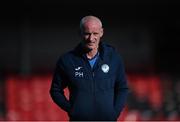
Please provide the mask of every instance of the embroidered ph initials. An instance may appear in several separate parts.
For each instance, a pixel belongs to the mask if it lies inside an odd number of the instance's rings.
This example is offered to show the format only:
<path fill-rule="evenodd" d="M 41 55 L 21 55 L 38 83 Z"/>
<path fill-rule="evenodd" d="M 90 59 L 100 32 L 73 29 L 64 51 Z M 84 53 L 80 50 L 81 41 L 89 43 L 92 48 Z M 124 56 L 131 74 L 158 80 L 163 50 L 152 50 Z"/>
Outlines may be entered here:
<path fill-rule="evenodd" d="M 75 77 L 83 77 L 83 72 L 75 72 Z"/>

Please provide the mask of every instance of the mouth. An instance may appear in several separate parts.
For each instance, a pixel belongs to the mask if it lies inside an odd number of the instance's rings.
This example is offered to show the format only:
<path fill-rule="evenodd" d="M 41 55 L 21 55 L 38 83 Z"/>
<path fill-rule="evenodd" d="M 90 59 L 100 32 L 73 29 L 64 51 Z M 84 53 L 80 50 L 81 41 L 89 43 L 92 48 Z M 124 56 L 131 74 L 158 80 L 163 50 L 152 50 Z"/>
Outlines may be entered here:
<path fill-rule="evenodd" d="M 94 46 L 96 44 L 94 43 L 90 42 L 92 43 L 87 43 L 87 46 Z"/>
<path fill-rule="evenodd" d="M 96 43 L 97 42 L 87 42 L 87 45 L 92 45 Z"/>
<path fill-rule="evenodd" d="M 87 42 L 86 41 L 85 46 L 88 50 L 89 51 L 90 51 L 95 48 L 96 48 L 96 42 Z"/>
<path fill-rule="evenodd" d="M 84 42 L 84 46 L 86 46 L 88 48 L 92 48 L 96 45 L 96 41 L 91 41 L 87 40 L 85 41 Z"/>

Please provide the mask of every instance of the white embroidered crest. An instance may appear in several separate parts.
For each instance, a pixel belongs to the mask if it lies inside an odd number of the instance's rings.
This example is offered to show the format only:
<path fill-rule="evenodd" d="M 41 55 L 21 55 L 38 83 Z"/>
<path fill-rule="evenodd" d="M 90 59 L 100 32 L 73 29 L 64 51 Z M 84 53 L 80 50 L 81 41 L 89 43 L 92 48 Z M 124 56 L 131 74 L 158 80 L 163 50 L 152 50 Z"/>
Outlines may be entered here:
<path fill-rule="evenodd" d="M 108 73 L 109 69 L 109 66 L 107 64 L 103 64 L 101 67 L 101 68 L 104 73 Z"/>

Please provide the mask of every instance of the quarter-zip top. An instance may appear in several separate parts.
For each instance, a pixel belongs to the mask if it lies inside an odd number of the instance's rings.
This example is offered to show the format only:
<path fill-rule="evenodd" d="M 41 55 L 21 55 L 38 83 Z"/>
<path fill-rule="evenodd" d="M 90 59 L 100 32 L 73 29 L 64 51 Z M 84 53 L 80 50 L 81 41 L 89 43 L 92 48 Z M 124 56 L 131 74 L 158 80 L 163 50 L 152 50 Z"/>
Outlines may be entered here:
<path fill-rule="evenodd" d="M 67 112 L 71 120 L 112 120 L 116 120 L 121 112 L 125 104 L 128 92 L 127 80 L 126 77 L 123 63 L 121 57 L 115 49 L 111 46 L 107 44 L 101 42 L 99 48 L 99 57 L 94 65 L 93 70 L 91 67 L 87 59 L 83 56 L 85 52 L 84 52 L 81 42 L 77 47 L 71 51 L 62 55 L 59 59 L 54 74 L 50 91 L 51 96 L 55 103 L 61 108 Z M 63 89 L 68 87 L 70 94 L 69 100 L 68 101 L 64 95 Z"/>

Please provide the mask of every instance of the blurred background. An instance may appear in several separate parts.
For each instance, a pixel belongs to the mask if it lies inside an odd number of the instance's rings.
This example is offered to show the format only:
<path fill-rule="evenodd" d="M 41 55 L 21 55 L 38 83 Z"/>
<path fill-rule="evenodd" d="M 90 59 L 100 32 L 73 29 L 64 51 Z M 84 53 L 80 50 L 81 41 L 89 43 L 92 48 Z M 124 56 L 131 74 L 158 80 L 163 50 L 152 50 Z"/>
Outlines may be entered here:
<path fill-rule="evenodd" d="M 49 90 L 55 65 L 58 58 L 61 54 L 73 48 L 80 40 L 78 33 L 79 29 L 79 22 L 81 18 L 87 15 L 93 15 L 97 16 L 103 21 L 104 33 L 103 41 L 109 43 L 118 49 L 124 60 L 130 91 L 126 106 L 118 120 L 126 121 L 127 120 L 135 121 L 144 120 L 163 120 L 168 121 L 180 120 L 180 62 L 180 49 L 178 43 L 180 39 L 179 28 L 180 30 L 179 7 L 180 3 L 176 1 L 160 0 L 130 0 L 114 1 L 92 0 L 88 1 L 78 0 L 73 1 L 67 0 L 29 0 L 11 1 L 1 2 L 0 7 L 0 120 L 68 120 L 67 114 L 60 109 L 52 101 L 49 95 Z M 68 92 L 66 88 L 66 94 L 68 97 Z"/>

